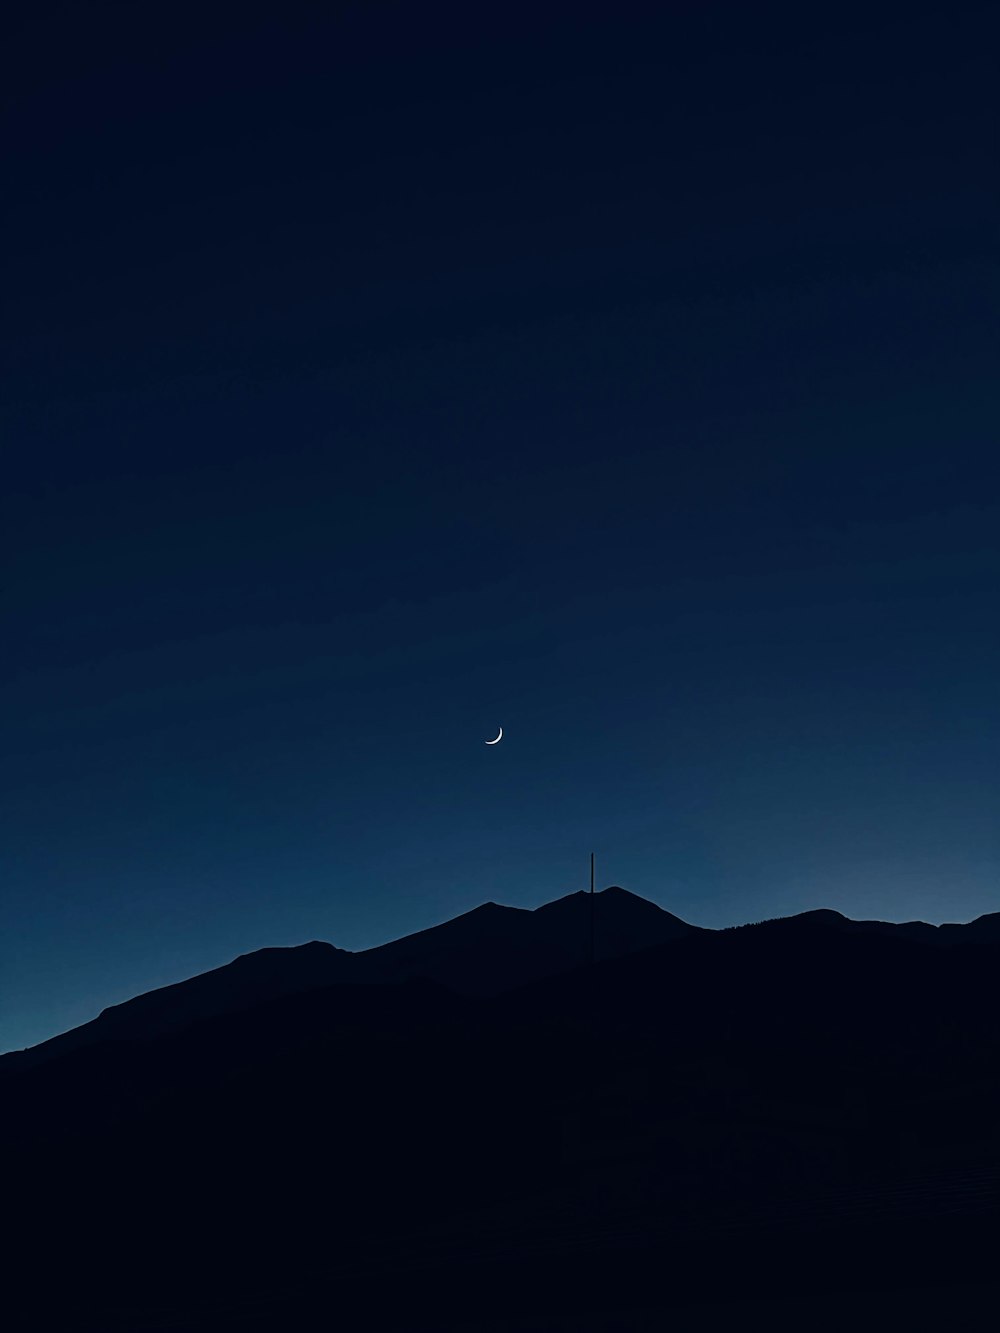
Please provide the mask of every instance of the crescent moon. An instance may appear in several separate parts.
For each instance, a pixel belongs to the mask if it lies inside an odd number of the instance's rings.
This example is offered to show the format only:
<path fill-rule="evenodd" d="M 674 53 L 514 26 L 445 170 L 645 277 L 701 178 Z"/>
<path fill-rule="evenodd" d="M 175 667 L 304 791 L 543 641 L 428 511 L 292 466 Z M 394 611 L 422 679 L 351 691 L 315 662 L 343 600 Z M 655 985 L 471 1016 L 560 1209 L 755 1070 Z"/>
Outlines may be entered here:
<path fill-rule="evenodd" d="M 490 745 L 494 745 L 500 741 L 502 737 L 503 731 L 502 726 L 501 726 L 497 737 L 493 741 L 488 740 L 483 743 Z"/>

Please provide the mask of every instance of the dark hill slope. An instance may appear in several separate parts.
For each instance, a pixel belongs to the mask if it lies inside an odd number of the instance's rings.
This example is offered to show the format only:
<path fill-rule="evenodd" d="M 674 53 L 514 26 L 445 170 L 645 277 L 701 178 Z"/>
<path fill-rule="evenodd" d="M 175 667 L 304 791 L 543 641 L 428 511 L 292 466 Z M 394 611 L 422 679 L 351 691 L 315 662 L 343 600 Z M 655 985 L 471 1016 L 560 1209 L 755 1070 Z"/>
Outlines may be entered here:
<path fill-rule="evenodd" d="M 532 911 L 487 903 L 447 922 L 357 954 L 317 941 L 293 948 L 268 948 L 243 956 L 224 966 L 104 1010 L 96 1019 L 28 1050 L 0 1056 L 0 1072 L 26 1068 L 78 1048 L 109 1040 L 141 1040 L 180 1030 L 201 1019 L 239 1011 L 265 1000 L 337 983 L 384 984 L 419 978 L 437 981 L 465 994 L 491 995 L 529 981 L 566 971 L 586 961 L 589 952 L 591 903 L 588 894 L 576 892 Z M 693 934 L 698 929 L 647 901 L 616 887 L 594 895 L 596 953 L 599 958 L 620 956 L 640 948 Z"/>
<path fill-rule="evenodd" d="M 614 885 L 595 895 L 577 892 L 530 911 L 488 903 L 442 925 L 356 955 L 360 980 L 396 981 L 418 976 L 437 981 L 466 994 L 493 995 L 537 979 L 562 974 L 586 963 L 589 959 L 591 911 L 594 915 L 595 958 L 604 959 L 624 956 L 643 948 L 693 936 L 701 931 L 654 904 Z"/>
<path fill-rule="evenodd" d="M 854 920 L 832 909 L 817 909 L 782 918 L 775 918 L 742 926 L 726 928 L 729 931 L 800 932 L 804 930 L 831 931 L 859 934 L 872 934 L 909 940 L 935 946 L 948 946 L 973 942 L 1000 942 L 1000 913 L 985 914 L 965 924 L 949 923 L 935 925 L 920 921 L 896 923 L 870 919 Z"/>
<path fill-rule="evenodd" d="M 96 1019 L 24 1051 L 10 1052 L 0 1058 L 0 1074 L 27 1069 L 57 1056 L 101 1042 L 143 1040 L 179 1030 L 205 1017 L 242 1010 L 266 999 L 347 980 L 352 954 L 328 944 L 315 941 L 292 948 L 267 948 L 236 958 L 233 962 L 181 982 L 166 986 L 103 1010 Z"/>
<path fill-rule="evenodd" d="M 90 1022 L 27 1050 L 0 1055 L 0 1075 L 28 1068 L 75 1049 L 110 1040 L 137 1041 L 180 1030 L 204 1018 L 238 1012 L 266 1000 L 335 984 L 388 984 L 423 977 L 469 995 L 496 995 L 518 986 L 569 972 L 589 960 L 593 910 L 595 955 L 598 961 L 626 956 L 643 949 L 701 935 L 762 933 L 781 935 L 815 931 L 887 936 L 942 947 L 970 941 L 1000 941 L 1000 913 L 985 915 L 966 925 L 853 921 L 834 911 L 823 909 L 717 932 L 695 927 L 646 900 L 615 886 L 593 896 L 578 891 L 533 910 L 506 907 L 490 902 L 446 922 L 392 942 L 355 954 L 318 941 L 291 948 L 266 948 L 238 958 L 224 966 L 110 1007 Z"/>
<path fill-rule="evenodd" d="M 280 996 L 143 1041 L 114 1040 L 82 1048 L 4 1079 L 0 1131 L 18 1149 L 4 1178 L 7 1215 L 18 1221 L 0 1308 L 12 1328 L 35 1310 L 38 1330 L 255 1327 L 235 1322 L 236 1297 L 270 1309 L 271 1326 L 289 1327 L 287 1301 L 310 1307 L 300 1327 L 329 1309 L 333 1269 L 338 1313 L 354 1329 L 457 1328 L 475 1300 L 580 1315 L 597 1299 L 680 1300 L 684 1293 L 737 1293 L 769 1281 L 773 1292 L 833 1290 L 873 1261 L 911 1275 L 932 1261 L 940 1281 L 976 1262 L 981 1211 L 993 1207 L 987 1181 L 975 1196 L 951 1195 L 922 1240 L 899 1207 L 869 1235 L 852 1203 L 841 1224 L 822 1200 L 832 1187 L 860 1201 L 911 1172 L 980 1171 L 1000 1157 L 999 947 L 986 941 L 944 949 L 876 932 L 852 932 L 811 917 L 771 929 L 696 933 L 492 996 L 462 996 L 434 982 L 339 984 Z M 502 1277 L 480 1273 L 478 1254 L 492 1246 L 503 1256 Z M 732 1209 L 748 1210 L 752 1225 L 726 1230 Z M 489 910 L 473 920 L 490 944 Z M 173 1324 L 155 1308 L 176 1305 Z"/>

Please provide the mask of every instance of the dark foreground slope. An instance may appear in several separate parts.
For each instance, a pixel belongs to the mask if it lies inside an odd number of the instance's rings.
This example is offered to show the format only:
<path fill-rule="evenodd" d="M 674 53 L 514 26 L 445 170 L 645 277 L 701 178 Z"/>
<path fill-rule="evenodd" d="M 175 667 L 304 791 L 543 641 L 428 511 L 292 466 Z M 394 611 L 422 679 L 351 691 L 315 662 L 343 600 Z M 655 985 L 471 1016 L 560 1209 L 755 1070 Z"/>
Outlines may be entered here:
<path fill-rule="evenodd" d="M 10 1329 L 444 1329 L 727 1328 L 765 1319 L 769 1327 L 995 1327 L 994 1249 L 1000 1224 L 1000 1042 L 997 1007 L 1000 946 L 987 940 L 945 947 L 813 917 L 743 930 L 694 934 L 497 995 L 462 995 L 433 981 L 336 985 L 284 996 L 141 1042 L 102 1042 L 2 1079 L 2 1127 L 9 1154 L 7 1215 L 17 1226 L 3 1284 L 0 1317 Z"/>
<path fill-rule="evenodd" d="M 579 891 L 532 910 L 508 907 L 488 902 L 449 921 L 356 954 L 316 940 L 293 948 L 263 948 L 201 975 L 147 993 L 104 1010 L 96 1019 L 29 1049 L 0 1055 L 0 1074 L 36 1066 L 58 1056 L 106 1041 L 138 1041 L 179 1031 L 200 1020 L 241 1011 L 267 1000 L 339 983 L 380 984 L 416 979 L 436 980 L 464 994 L 492 995 L 531 981 L 569 971 L 590 957 L 592 912 L 595 955 L 598 959 L 619 957 L 645 947 L 698 933 L 700 928 L 689 925 L 658 906 L 614 886 L 593 897 Z"/>
<path fill-rule="evenodd" d="M 687 923 L 652 903 L 615 886 L 593 896 L 577 891 L 531 911 L 488 902 L 447 922 L 357 954 L 317 940 L 291 948 L 263 948 L 208 972 L 144 994 L 104 1010 L 96 1019 L 25 1050 L 0 1054 L 0 1075 L 33 1067 L 70 1052 L 107 1041 L 141 1041 L 182 1030 L 203 1019 L 240 1012 L 263 1002 L 335 984 L 384 984 L 415 979 L 435 980 L 464 995 L 498 995 L 517 986 L 572 971 L 590 958 L 592 948 L 597 961 L 623 957 L 644 948 L 710 932 Z M 737 929 L 804 932 L 817 929 L 880 935 L 942 948 L 970 942 L 1000 942 L 1000 912 L 963 925 L 849 920 L 838 912 L 819 910 Z"/>

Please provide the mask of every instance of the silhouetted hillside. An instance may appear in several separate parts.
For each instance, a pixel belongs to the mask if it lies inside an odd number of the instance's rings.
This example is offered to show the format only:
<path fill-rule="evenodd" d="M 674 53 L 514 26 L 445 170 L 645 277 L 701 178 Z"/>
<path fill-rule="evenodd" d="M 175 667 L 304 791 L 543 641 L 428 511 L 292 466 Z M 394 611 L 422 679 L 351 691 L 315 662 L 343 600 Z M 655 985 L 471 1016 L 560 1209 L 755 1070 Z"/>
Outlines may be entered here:
<path fill-rule="evenodd" d="M 917 941 L 931 945 L 946 946 L 974 941 L 1000 941 L 1000 913 L 986 914 L 966 924 L 945 923 L 934 925 L 919 921 L 896 923 L 874 920 L 853 920 L 832 909 L 816 909 L 784 918 L 777 918 L 726 929 L 743 931 L 763 929 L 795 933 L 805 930 L 838 930 L 850 933 L 875 934 Z"/>
<path fill-rule="evenodd" d="M 336 983 L 383 984 L 421 977 L 440 982 L 466 994 L 494 994 L 531 980 L 564 972 L 588 960 L 590 944 L 590 912 L 594 909 L 597 958 L 613 957 L 693 933 L 697 930 L 657 906 L 614 886 L 599 894 L 575 893 L 533 910 L 504 907 L 490 902 L 446 922 L 382 946 L 355 953 L 316 941 L 295 948 L 265 948 L 191 979 L 153 991 L 104 1010 L 97 1019 L 27 1050 L 0 1056 L 0 1069 L 25 1068 L 80 1047 L 107 1040 L 137 1040 L 177 1031 L 198 1020 L 240 1010 L 267 999 Z"/>
<path fill-rule="evenodd" d="M 228 1010 L 197 1018 L 195 1000 L 218 1002 L 218 972 L 200 995 L 191 982 L 141 999 L 162 1006 L 184 994 L 184 1024 L 163 1017 L 155 1034 L 80 1043 L 28 1068 L 6 1061 L 0 1083 L 0 1132 L 15 1149 L 4 1177 L 8 1215 L 16 1222 L 0 1309 L 13 1330 L 306 1329 L 335 1314 L 352 1331 L 684 1327 L 685 1310 L 702 1312 L 690 1327 L 729 1328 L 769 1305 L 768 1327 L 779 1327 L 780 1301 L 800 1302 L 795 1327 L 823 1328 L 823 1310 L 851 1308 L 860 1328 L 869 1304 L 916 1328 L 929 1279 L 952 1298 L 937 1300 L 937 1327 L 978 1327 L 956 1317 L 963 1285 L 994 1282 L 992 1248 L 1000 1217 L 1000 945 L 985 927 L 930 934 L 818 912 L 738 930 L 699 931 L 619 889 L 595 896 L 599 961 L 588 967 L 590 896 L 575 894 L 529 913 L 490 904 L 434 929 L 356 957 L 318 945 L 238 959 Z M 367 978 L 322 985 L 323 969 L 361 961 Z"/>
<path fill-rule="evenodd" d="M 203 1018 L 243 1009 L 267 998 L 346 980 L 351 954 L 327 944 L 315 941 L 293 948 L 267 948 L 236 958 L 233 962 L 190 979 L 152 991 L 103 1010 L 98 1018 L 22 1052 L 10 1052 L 0 1058 L 0 1073 L 8 1069 L 23 1069 L 82 1047 L 106 1041 L 150 1038 L 180 1029 Z"/>
<path fill-rule="evenodd" d="M 600 961 L 706 932 L 616 885 L 597 894 L 573 893 L 533 910 L 508 907 L 489 902 L 451 920 L 390 943 L 355 953 L 316 941 L 293 948 L 264 948 L 206 973 L 142 995 L 103 1011 L 96 1019 L 27 1050 L 0 1055 L 0 1072 L 27 1068 L 70 1050 L 108 1040 L 138 1040 L 180 1030 L 201 1019 L 242 1010 L 263 1000 L 338 983 L 383 984 L 423 977 L 467 994 L 494 995 L 529 982 L 569 971 L 589 961 L 593 909 L 595 956 Z M 762 930 L 796 934 L 810 929 L 882 935 L 944 946 L 972 940 L 1000 941 L 1000 913 L 985 915 L 966 925 L 854 921 L 828 908 L 728 929 L 742 932 Z"/>

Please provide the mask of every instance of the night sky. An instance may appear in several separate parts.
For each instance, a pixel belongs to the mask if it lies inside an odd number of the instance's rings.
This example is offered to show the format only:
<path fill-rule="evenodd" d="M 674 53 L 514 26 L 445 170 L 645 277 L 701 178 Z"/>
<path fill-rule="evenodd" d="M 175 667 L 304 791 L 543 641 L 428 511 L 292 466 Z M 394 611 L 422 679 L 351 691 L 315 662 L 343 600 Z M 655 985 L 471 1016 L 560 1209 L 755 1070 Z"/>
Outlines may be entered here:
<path fill-rule="evenodd" d="M 53 5 L 40 1 L 6 22 L 2 75 L 4 167 L 0 724 L 0 1051 L 35 1043 L 129 997 L 262 948 L 320 939 L 357 950 L 436 923 L 490 899 L 527 908 L 589 885 L 589 868 L 699 925 L 722 926 L 826 905 L 857 917 L 964 921 L 1000 907 L 1000 533 L 996 9 L 989 4 L 573 6 L 289 5 Z"/>

